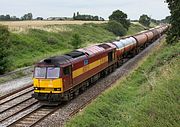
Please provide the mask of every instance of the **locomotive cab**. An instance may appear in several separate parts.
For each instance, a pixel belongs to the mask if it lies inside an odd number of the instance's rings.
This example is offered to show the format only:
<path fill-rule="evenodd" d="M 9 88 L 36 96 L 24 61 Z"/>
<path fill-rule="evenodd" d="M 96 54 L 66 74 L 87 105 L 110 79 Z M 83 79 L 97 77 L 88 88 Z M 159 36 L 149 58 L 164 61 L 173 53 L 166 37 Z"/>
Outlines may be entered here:
<path fill-rule="evenodd" d="M 63 100 L 64 98 L 64 89 L 66 89 L 66 87 L 70 87 L 72 83 L 71 78 L 71 66 L 69 62 L 66 58 L 62 57 L 51 57 L 53 58 L 43 60 L 35 65 L 33 76 L 33 80 L 34 92 L 32 96 L 40 101 L 57 102 L 59 102 Z"/>
<path fill-rule="evenodd" d="M 60 69 L 61 71 L 60 67 L 36 67 L 35 66 L 33 79 L 34 83 L 34 92 L 40 93 L 38 92 L 45 93 L 61 93 L 61 92 L 63 89 L 62 85 L 62 81 L 61 74 L 62 76 Z"/>

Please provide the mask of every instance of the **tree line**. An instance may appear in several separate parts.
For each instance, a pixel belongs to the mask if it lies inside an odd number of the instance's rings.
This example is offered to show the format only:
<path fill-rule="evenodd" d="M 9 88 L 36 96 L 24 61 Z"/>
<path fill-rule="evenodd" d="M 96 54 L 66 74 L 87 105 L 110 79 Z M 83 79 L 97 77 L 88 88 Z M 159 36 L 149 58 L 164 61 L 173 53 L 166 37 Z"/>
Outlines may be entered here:
<path fill-rule="evenodd" d="M 167 36 L 167 40 L 168 44 L 170 44 L 178 42 L 180 39 L 180 0 L 166 0 L 166 1 L 168 4 L 168 6 L 170 10 L 171 16 L 169 18 L 171 26 L 169 31 L 167 35 L 169 36 Z"/>
<path fill-rule="evenodd" d="M 78 20 L 91 21 L 104 21 L 104 18 L 97 16 L 90 15 L 84 14 L 80 14 L 78 11 L 76 15 L 76 13 L 73 14 L 73 20 Z"/>
<path fill-rule="evenodd" d="M 32 13 L 26 13 L 28 14 L 24 14 L 21 18 L 19 18 L 15 16 L 10 16 L 9 14 L 5 15 L 0 15 L 0 20 L 3 21 L 13 21 L 26 20 L 32 20 L 33 18 L 33 17 Z"/>
<path fill-rule="evenodd" d="M 92 21 L 104 21 L 104 18 L 98 16 L 94 16 L 85 14 L 80 14 L 78 11 L 76 15 L 76 13 L 74 13 L 72 18 L 63 17 L 65 18 L 58 17 L 54 18 L 52 16 L 51 20 L 57 20 L 55 19 L 64 20 L 62 19 L 67 20 L 65 19 L 77 20 Z M 15 16 L 10 16 L 9 14 L 5 15 L 0 15 L 0 21 L 13 21 L 28 20 L 33 20 L 33 15 L 32 13 L 28 13 L 26 14 L 25 14 L 21 17 L 20 18 Z M 43 20 L 43 19 L 42 17 L 39 17 L 35 18 L 35 20 Z"/>
<path fill-rule="evenodd" d="M 112 15 L 109 16 L 109 20 L 107 28 L 111 33 L 112 31 L 115 35 L 119 36 L 122 36 L 126 34 L 128 29 L 130 25 L 130 19 L 128 19 L 127 14 L 121 11 L 121 10 L 117 10 L 113 12 Z M 148 15 L 144 14 L 142 14 L 139 18 L 139 20 L 133 20 L 131 21 L 138 22 L 144 26 L 148 28 L 149 28 L 151 23 L 154 23 L 158 25 L 158 24 L 163 23 L 169 23 L 170 20 L 169 19 L 170 16 L 168 16 L 164 19 L 163 20 L 159 20 L 151 19 Z"/>

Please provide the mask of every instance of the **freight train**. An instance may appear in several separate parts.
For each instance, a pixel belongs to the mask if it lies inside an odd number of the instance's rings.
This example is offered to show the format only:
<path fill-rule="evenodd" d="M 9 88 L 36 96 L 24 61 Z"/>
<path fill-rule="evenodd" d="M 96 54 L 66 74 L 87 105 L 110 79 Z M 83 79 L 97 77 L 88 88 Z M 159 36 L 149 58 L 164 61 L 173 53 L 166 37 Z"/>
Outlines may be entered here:
<path fill-rule="evenodd" d="M 167 25 L 163 25 L 134 35 L 122 38 L 120 40 L 91 46 L 75 50 L 69 53 L 59 56 L 52 57 L 45 59 L 41 61 L 36 64 L 34 69 L 33 80 L 34 92 L 32 96 L 37 99 L 41 102 L 50 103 L 59 103 L 65 101 L 71 100 L 75 96 L 77 96 L 80 92 L 85 91 L 88 87 L 99 79 L 109 74 L 114 71 L 117 67 L 121 66 L 125 58 L 126 59 L 132 57 L 139 53 L 143 49 L 156 40 L 167 31 L 168 27 Z"/>

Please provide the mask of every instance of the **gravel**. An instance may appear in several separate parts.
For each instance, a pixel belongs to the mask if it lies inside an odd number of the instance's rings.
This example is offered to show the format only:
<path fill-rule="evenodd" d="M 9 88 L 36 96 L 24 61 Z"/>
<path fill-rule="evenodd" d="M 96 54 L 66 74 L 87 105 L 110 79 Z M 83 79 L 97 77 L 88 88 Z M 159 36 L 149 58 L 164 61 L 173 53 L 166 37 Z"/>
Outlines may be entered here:
<path fill-rule="evenodd" d="M 30 85 L 28 84 L 32 83 L 32 75 L 30 75 L 25 77 L 24 77 L 10 81 L 0 84 L 0 89 L 1 93 L 0 91 L 0 97 L 1 97 L 16 90 L 24 87 Z"/>

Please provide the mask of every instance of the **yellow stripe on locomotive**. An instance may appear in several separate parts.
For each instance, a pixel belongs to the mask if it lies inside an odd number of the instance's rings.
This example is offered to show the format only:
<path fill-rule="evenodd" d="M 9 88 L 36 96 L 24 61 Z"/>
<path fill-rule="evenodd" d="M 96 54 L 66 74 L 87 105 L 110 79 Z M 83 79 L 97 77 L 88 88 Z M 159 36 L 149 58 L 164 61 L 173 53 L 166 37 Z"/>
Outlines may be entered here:
<path fill-rule="evenodd" d="M 108 62 L 108 56 L 106 56 L 102 58 L 91 63 L 87 65 L 77 69 L 74 71 L 73 72 L 73 78 L 75 78 L 93 69 L 107 62 Z"/>

